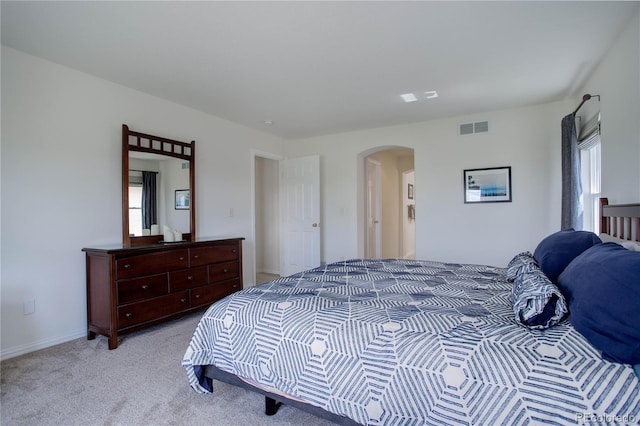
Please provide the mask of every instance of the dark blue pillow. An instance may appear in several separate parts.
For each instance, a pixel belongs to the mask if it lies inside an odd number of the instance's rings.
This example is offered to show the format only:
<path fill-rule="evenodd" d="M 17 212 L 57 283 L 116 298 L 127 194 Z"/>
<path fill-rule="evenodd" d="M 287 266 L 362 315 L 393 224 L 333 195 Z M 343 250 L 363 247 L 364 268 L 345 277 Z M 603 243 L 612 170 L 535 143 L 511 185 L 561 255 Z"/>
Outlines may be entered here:
<path fill-rule="evenodd" d="M 596 234 L 586 231 L 577 231 L 570 229 L 557 232 L 548 236 L 540 242 L 534 252 L 534 258 L 542 270 L 552 283 L 556 284 L 560 275 L 569 263 L 584 251 L 596 244 L 603 243 Z"/>
<path fill-rule="evenodd" d="M 569 319 L 572 325 L 596 348 L 601 351 L 604 358 L 612 361 L 634 365 L 640 363 L 640 252 L 630 251 L 615 243 L 604 243 L 592 247 L 573 260 L 560 275 L 558 285 L 565 296 L 569 305 Z"/>

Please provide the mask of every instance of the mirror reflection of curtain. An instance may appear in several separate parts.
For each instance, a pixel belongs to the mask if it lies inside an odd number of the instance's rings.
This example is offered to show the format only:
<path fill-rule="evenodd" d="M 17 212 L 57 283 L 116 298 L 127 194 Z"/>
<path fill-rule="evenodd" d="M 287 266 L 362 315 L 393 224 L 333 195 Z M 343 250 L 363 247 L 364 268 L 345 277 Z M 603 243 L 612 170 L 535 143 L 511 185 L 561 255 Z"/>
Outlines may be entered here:
<path fill-rule="evenodd" d="M 150 229 L 152 224 L 157 224 L 157 189 L 156 182 L 157 172 L 142 171 L 142 209 L 143 229 Z"/>
<path fill-rule="evenodd" d="M 572 228 L 580 231 L 583 227 L 583 213 L 581 201 L 582 189 L 581 183 L 580 160 L 575 124 L 575 113 L 567 115 L 563 118 L 561 126 L 562 130 L 562 200 L 561 223 L 561 229 L 567 229 Z"/>

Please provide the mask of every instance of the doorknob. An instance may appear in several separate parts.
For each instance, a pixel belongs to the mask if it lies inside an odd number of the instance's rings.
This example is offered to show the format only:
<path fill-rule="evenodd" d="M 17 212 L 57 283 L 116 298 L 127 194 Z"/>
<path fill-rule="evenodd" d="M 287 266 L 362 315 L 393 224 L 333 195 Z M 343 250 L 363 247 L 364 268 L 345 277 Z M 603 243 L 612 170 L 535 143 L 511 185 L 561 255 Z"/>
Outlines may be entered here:
<path fill-rule="evenodd" d="M 378 224 L 380 222 L 378 220 L 374 220 L 373 222 L 374 224 Z"/>
<path fill-rule="evenodd" d="M 314 228 L 319 226 L 318 223 L 314 223 L 313 222 L 312 227 L 314 227 Z"/>

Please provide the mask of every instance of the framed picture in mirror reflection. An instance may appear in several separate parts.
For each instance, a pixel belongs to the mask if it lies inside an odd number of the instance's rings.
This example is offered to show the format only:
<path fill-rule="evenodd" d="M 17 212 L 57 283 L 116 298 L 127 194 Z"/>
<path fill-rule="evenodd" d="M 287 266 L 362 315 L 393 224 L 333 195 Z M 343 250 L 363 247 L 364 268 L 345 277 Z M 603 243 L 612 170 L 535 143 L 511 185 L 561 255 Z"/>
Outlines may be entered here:
<path fill-rule="evenodd" d="M 188 210 L 190 207 L 190 191 L 187 189 L 180 190 L 175 190 L 175 210 Z"/>

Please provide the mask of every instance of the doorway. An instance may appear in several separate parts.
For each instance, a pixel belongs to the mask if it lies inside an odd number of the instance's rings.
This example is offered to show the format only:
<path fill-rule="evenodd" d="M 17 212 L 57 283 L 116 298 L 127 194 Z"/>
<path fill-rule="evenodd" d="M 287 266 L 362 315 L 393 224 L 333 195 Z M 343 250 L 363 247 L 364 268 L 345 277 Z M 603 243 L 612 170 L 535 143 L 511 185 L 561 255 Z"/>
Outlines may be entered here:
<path fill-rule="evenodd" d="M 415 203 L 416 199 L 413 149 L 401 147 L 382 147 L 359 154 L 361 175 L 359 189 L 359 203 L 362 207 L 358 215 L 360 235 L 359 252 L 366 258 L 415 258 Z"/>
<path fill-rule="evenodd" d="M 276 155 L 252 150 L 252 165 L 251 169 L 252 197 L 253 259 L 253 282 L 247 285 L 258 284 L 318 266 L 320 261 L 320 156 L 316 155 L 286 159 Z"/>
<path fill-rule="evenodd" d="M 381 223 L 382 212 L 381 195 L 381 163 L 368 156 L 366 159 L 365 179 L 366 185 L 366 221 L 367 225 L 366 242 L 366 251 L 365 256 L 370 259 L 375 258 L 380 258 L 382 254 Z"/>
<path fill-rule="evenodd" d="M 253 181 L 254 191 L 253 209 L 254 233 L 254 262 L 255 284 L 260 284 L 278 278 L 280 274 L 280 255 L 281 251 L 280 242 L 279 173 L 279 163 L 280 157 L 262 153 L 254 153 L 254 177 Z"/>
<path fill-rule="evenodd" d="M 402 205 L 401 236 L 401 257 L 407 259 L 415 259 L 415 195 L 414 191 L 415 185 L 415 171 L 413 169 L 402 172 L 402 197 L 405 201 Z"/>

